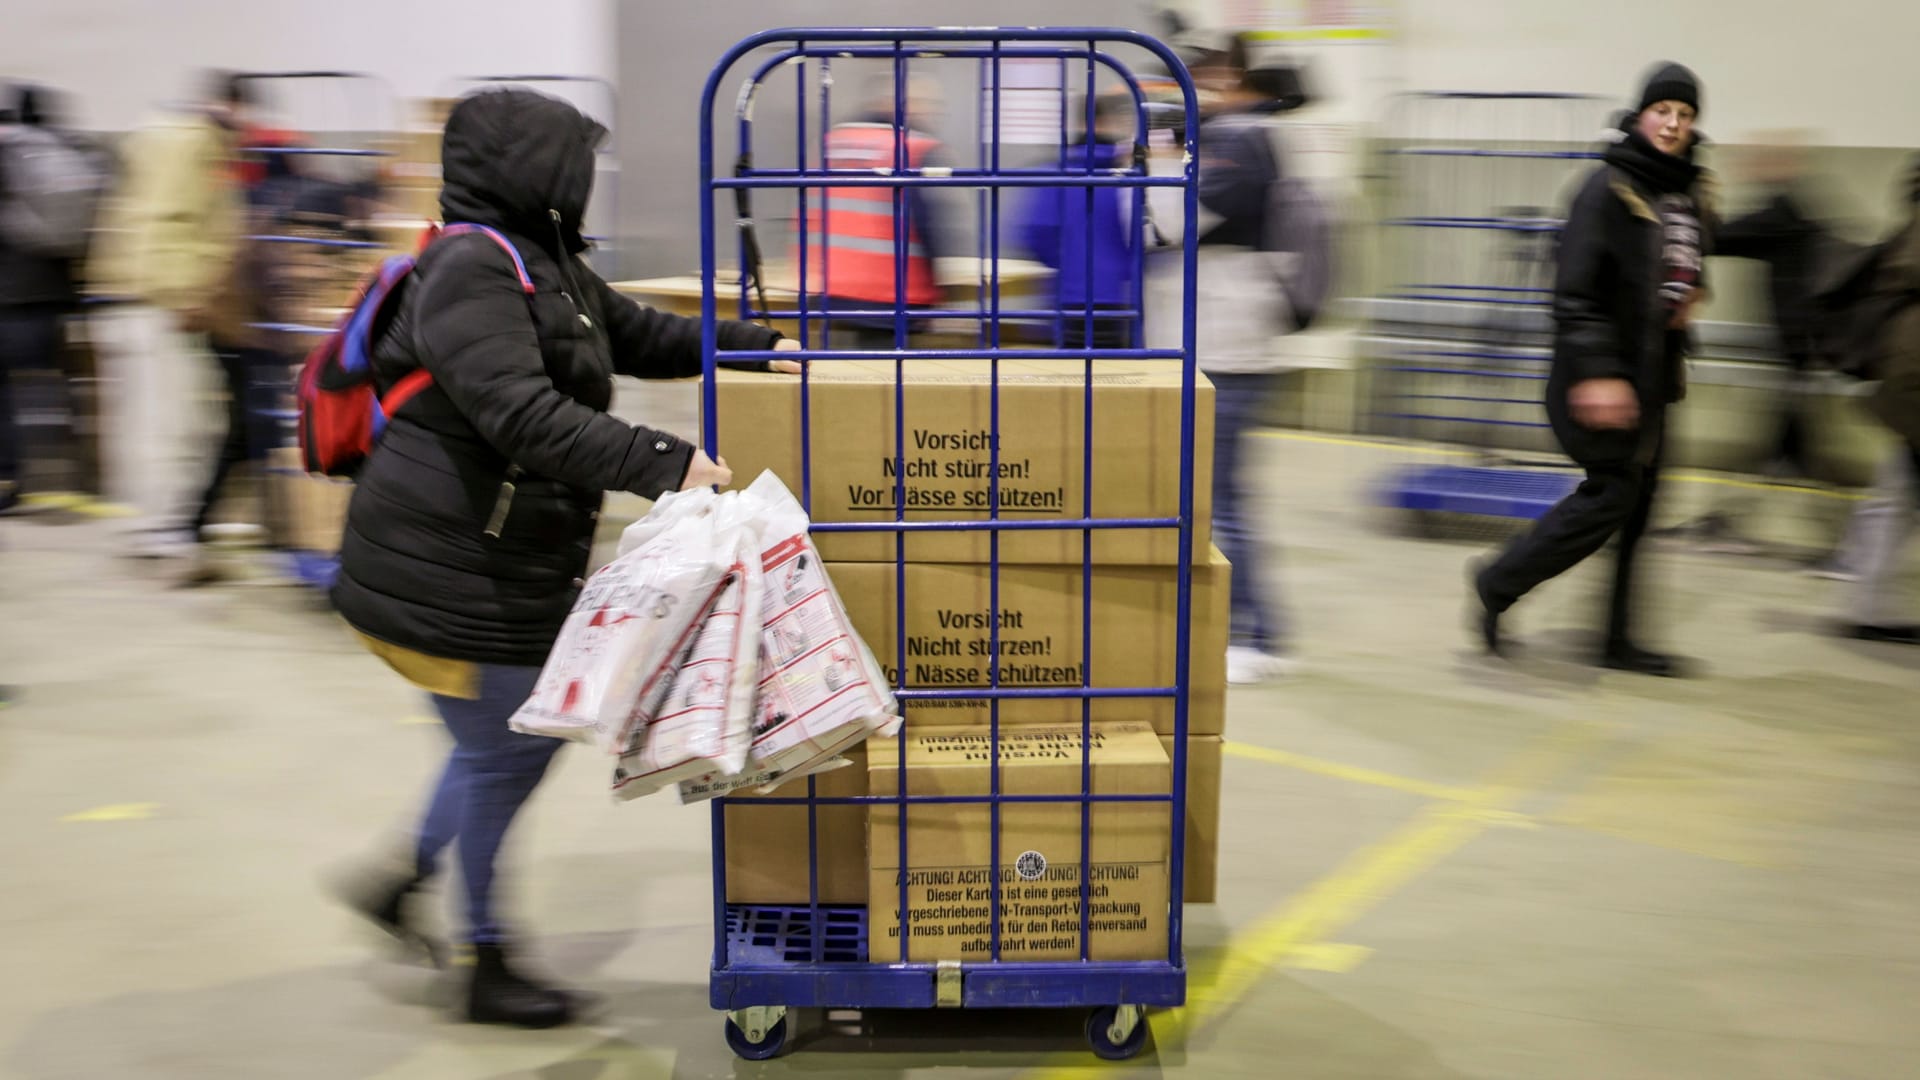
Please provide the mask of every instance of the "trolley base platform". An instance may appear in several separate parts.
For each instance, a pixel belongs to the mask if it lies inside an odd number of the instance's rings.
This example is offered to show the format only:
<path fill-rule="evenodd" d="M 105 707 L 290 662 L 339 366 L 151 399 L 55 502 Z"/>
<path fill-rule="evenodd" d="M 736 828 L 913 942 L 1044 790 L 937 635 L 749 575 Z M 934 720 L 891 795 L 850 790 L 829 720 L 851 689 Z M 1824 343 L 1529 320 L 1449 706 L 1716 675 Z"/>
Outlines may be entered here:
<path fill-rule="evenodd" d="M 1382 488 L 1382 500 L 1386 505 L 1400 510 L 1451 513 L 1507 518 L 1536 519 L 1578 487 L 1580 477 L 1566 473 L 1450 465 L 1413 467 L 1390 476 Z"/>

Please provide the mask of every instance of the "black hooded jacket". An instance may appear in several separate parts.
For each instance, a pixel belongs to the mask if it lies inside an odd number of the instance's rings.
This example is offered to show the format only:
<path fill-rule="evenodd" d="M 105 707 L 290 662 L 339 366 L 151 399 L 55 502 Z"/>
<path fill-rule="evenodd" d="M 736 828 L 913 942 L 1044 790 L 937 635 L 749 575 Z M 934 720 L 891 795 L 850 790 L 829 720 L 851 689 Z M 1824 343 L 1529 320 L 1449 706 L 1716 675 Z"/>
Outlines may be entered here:
<path fill-rule="evenodd" d="M 373 357 L 382 390 L 419 365 L 433 372 L 433 384 L 396 413 L 356 481 L 332 600 L 349 623 L 371 637 L 435 657 L 511 665 L 541 665 L 569 610 L 587 565 L 603 492 L 615 489 L 652 498 L 681 485 L 695 448 L 675 435 L 629 424 L 608 414 L 615 374 L 644 378 L 685 378 L 701 373 L 699 321 L 660 313 L 619 295 L 575 256 L 587 247 L 579 232 L 594 177 L 594 152 L 606 130 L 563 102 L 525 90 L 504 88 L 469 97 L 452 111 L 443 139 L 444 220 L 488 225 L 504 233 L 520 254 L 536 292 L 524 294 L 509 256 L 485 235 L 469 234 L 439 240 L 422 255 Z M 779 334 L 748 323 L 723 323 L 718 338 L 723 349 L 771 349 Z"/>
<path fill-rule="evenodd" d="M 1560 237 L 1553 301 L 1554 352 L 1546 403 L 1553 430 L 1570 456 L 1585 464 L 1644 458 L 1653 449 L 1643 435 L 1657 431 L 1664 408 L 1684 396 L 1687 331 L 1671 329 L 1659 294 L 1664 280 L 1663 227 L 1656 204 L 1664 194 L 1691 194 L 1701 226 L 1701 256 L 1712 254 L 1715 225 L 1710 195 L 1710 175 L 1686 158 L 1662 154 L 1638 135 L 1626 134 L 1606 152 L 1604 163 L 1586 178 L 1573 202 Z M 1567 394 L 1574 383 L 1595 378 L 1624 378 L 1636 387 L 1643 421 L 1638 431 L 1592 431 L 1572 420 Z"/>

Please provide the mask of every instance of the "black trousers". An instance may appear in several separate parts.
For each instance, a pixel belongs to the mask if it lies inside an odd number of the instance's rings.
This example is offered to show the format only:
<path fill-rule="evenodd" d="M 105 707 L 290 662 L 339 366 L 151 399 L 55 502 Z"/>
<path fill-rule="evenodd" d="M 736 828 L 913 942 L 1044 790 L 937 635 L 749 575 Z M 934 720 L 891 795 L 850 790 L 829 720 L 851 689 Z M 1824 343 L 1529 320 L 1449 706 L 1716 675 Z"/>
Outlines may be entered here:
<path fill-rule="evenodd" d="M 233 468 L 240 464 L 261 459 L 272 444 L 272 422 L 263 417 L 263 410 L 272 404 L 271 376 L 284 376 L 286 364 L 276 353 L 262 349 L 233 346 L 215 342 L 212 347 L 223 372 L 227 398 L 226 430 L 211 477 L 195 508 L 191 528 L 196 537 L 207 525 Z"/>
<path fill-rule="evenodd" d="M 1587 463 L 1585 480 L 1481 571 L 1478 581 L 1484 599 L 1493 610 L 1502 612 L 1534 588 L 1560 575 L 1595 553 L 1617 534 L 1619 543 L 1608 613 L 1607 640 L 1613 642 L 1629 639 L 1636 552 L 1646 531 L 1659 481 L 1661 432 L 1653 432 L 1653 451 L 1644 461 L 1633 458 Z"/>

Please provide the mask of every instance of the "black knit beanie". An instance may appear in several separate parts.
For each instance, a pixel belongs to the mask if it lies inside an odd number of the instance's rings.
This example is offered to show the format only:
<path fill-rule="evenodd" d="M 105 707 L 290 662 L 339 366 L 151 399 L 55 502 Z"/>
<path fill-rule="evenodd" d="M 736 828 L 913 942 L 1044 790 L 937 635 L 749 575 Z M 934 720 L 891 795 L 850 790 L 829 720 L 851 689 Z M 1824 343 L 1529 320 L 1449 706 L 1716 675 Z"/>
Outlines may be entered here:
<path fill-rule="evenodd" d="M 1691 106 L 1697 114 L 1701 112 L 1701 94 L 1698 80 L 1692 71 L 1679 63 L 1663 62 L 1655 67 L 1646 81 L 1635 111 L 1639 112 L 1658 102 L 1667 100 L 1678 101 Z"/>

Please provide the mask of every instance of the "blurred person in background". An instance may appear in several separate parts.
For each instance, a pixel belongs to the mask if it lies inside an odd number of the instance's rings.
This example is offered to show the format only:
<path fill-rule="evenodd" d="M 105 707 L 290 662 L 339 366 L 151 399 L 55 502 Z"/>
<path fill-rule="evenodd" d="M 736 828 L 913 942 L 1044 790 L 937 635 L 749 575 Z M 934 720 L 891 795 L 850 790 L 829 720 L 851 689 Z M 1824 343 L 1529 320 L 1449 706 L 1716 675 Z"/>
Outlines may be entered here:
<path fill-rule="evenodd" d="M 214 299 L 232 269 L 243 227 L 244 206 L 235 159 L 252 102 L 248 80 L 226 72 L 206 75 L 206 97 L 201 103 L 171 110 L 125 141 L 125 183 L 108 208 L 90 268 L 90 285 L 97 295 L 123 302 L 106 305 L 94 321 L 103 378 L 107 385 L 102 428 L 110 439 L 105 462 L 107 495 L 141 511 L 133 555 L 191 555 L 195 540 L 182 516 L 204 463 L 200 391 L 211 372 L 205 360 Z"/>
<path fill-rule="evenodd" d="M 1263 566 L 1272 548 L 1259 533 L 1250 496 L 1254 469 L 1249 457 L 1252 436 L 1272 402 L 1283 360 L 1274 339 L 1289 326 L 1291 316 L 1268 252 L 1270 193 L 1280 174 L 1270 125 L 1263 120 L 1279 106 L 1249 74 L 1247 34 L 1235 34 L 1218 49 L 1195 52 L 1190 61 L 1204 114 L 1198 136 L 1200 154 L 1197 297 L 1197 362 L 1215 387 L 1212 527 L 1216 541 L 1233 566 L 1227 678 L 1234 684 L 1249 684 L 1290 673 L 1289 629 Z"/>
<path fill-rule="evenodd" d="M 679 436 L 630 424 L 609 414 L 614 377 L 683 378 L 701 374 L 700 321 L 658 313 L 616 293 L 578 257 L 587 247 L 580 230 L 605 129 L 562 101 L 522 89 L 495 89 L 467 97 L 454 108 L 444 128 L 441 209 L 445 221 L 492 227 L 508 239 L 536 290 L 526 295 L 514 260 L 485 234 L 469 233 L 432 243 L 404 285 L 398 311 L 373 350 L 380 391 L 423 366 L 434 381 L 394 415 L 356 480 L 332 600 L 369 649 L 431 697 L 455 744 L 403 866 L 367 872 L 348 897 L 357 910 L 401 941 L 424 946 L 413 904 L 451 844 L 459 844 L 471 961 L 462 1007 L 468 1020 L 539 1028 L 568 1023 L 580 999 L 529 977 L 514 964 L 511 938 L 494 908 L 495 860 L 508 827 L 545 772 L 560 741 L 513 732 L 508 721 L 529 695 L 587 575 L 602 493 L 620 490 L 655 499 L 664 492 L 730 482 L 730 471 Z M 729 321 L 718 328 L 721 349 L 794 348 L 774 330 Z M 796 362 L 758 366 L 797 372 Z"/>
<path fill-rule="evenodd" d="M 1683 398 L 1691 311 L 1704 293 L 1704 258 L 1713 252 L 1714 212 L 1707 195 L 1709 176 L 1694 160 L 1702 90 L 1692 71 L 1670 62 L 1653 70 L 1617 137 L 1575 198 L 1560 237 L 1553 302 L 1554 350 L 1546 397 L 1552 430 L 1566 452 L 1587 472 L 1583 483 L 1473 576 L 1479 637 L 1490 654 L 1505 654 L 1498 620 L 1519 598 L 1595 553 L 1617 533 L 1619 545 L 1600 663 L 1609 668 L 1656 676 L 1686 675 L 1685 661 L 1637 645 L 1631 618 L 1636 554 L 1650 518 L 1664 452 L 1667 408 Z"/>
<path fill-rule="evenodd" d="M 1759 463 L 1765 475 L 1808 480 L 1816 474 L 1807 426 L 1809 382 L 1816 378 L 1814 293 L 1833 238 L 1813 211 L 1806 152 L 1800 135 L 1789 133 L 1763 137 L 1750 163 L 1751 178 L 1762 191 L 1762 203 L 1750 212 L 1724 222 L 1715 234 L 1715 256 L 1756 260 L 1766 267 L 1770 313 L 1776 332 L 1776 346 L 1787 367 L 1778 414 L 1779 428 L 1769 439 L 1765 459 Z M 1689 535 L 1707 541 L 1710 550 L 1741 554 L 1757 553 L 1758 546 L 1737 534 L 1734 506 L 1722 504 L 1694 521 L 1663 531 L 1661 535 Z"/>
<path fill-rule="evenodd" d="M 896 279 L 894 197 L 888 187 L 826 187 L 808 209 L 808 290 L 822 309 L 893 309 L 898 301 L 910 309 L 936 307 L 943 295 L 936 276 L 936 259 L 958 250 L 952 231 L 959 221 L 954 206 L 935 189 L 911 186 L 902 196 L 907 233 L 904 296 Z M 907 80 L 903 131 L 896 130 L 895 82 L 891 74 L 876 77 L 867 84 L 861 119 L 835 125 L 825 137 L 825 168 L 871 175 L 874 169 L 894 169 L 903 139 L 905 167 L 912 171 L 949 166 L 945 150 L 934 134 L 944 113 L 941 86 L 929 76 L 915 75 Z M 895 321 L 891 318 L 834 319 L 831 325 L 856 349 L 892 350 L 896 339 Z M 919 330 L 923 321 L 909 323 L 909 333 Z"/>
<path fill-rule="evenodd" d="M 111 177 L 105 154 L 61 126 L 57 99 L 45 89 L 24 84 L 11 90 L 0 106 L 0 513 L 18 503 L 23 452 L 14 378 L 27 371 L 62 372 L 63 321 L 79 309 L 77 268 L 84 257 L 99 195 Z M 71 416 L 71 408 L 63 394 L 55 408 Z M 48 384 L 65 392 L 64 376 Z"/>
<path fill-rule="evenodd" d="M 1134 263 L 1131 231 L 1132 195 L 1111 187 L 1090 188 L 1036 188 L 1025 197 L 1015 227 L 1022 248 L 1036 261 L 1055 271 L 1052 278 L 1055 306 L 1065 314 L 1057 325 L 1060 348 L 1130 348 L 1132 319 L 1104 313 L 1134 305 Z M 1133 101 L 1129 94 L 1110 93 L 1096 98 L 1092 142 L 1083 134 L 1071 139 L 1059 164 L 1065 172 L 1112 170 L 1131 166 L 1136 116 Z M 1092 305 L 1092 331 L 1089 337 L 1086 311 Z M 1084 104 L 1075 114 L 1085 117 Z"/>
<path fill-rule="evenodd" d="M 262 460 L 278 440 L 278 423 L 269 415 L 285 392 L 296 356 L 284 334 L 264 327 L 295 322 L 295 294 L 284 260 L 290 246 L 250 237 L 280 234 L 303 189 L 295 155 L 270 152 L 288 140 L 249 135 L 246 141 L 253 150 L 245 155 L 239 171 L 247 202 L 245 222 L 235 255 L 208 299 L 206 328 L 208 343 L 221 372 L 225 408 L 209 479 L 193 510 L 186 536 L 201 546 L 195 564 L 181 583 L 188 585 L 213 584 L 222 578 L 205 545 L 206 531 L 236 468 Z"/>
<path fill-rule="evenodd" d="M 1878 268 L 1877 290 L 1903 299 L 1882 332 L 1884 347 L 1879 383 L 1866 402 L 1870 412 L 1899 438 L 1895 449 L 1880 468 L 1874 497 L 1862 506 L 1854 521 L 1860 571 L 1841 628 L 1847 637 L 1920 646 L 1920 622 L 1910 616 L 1903 620 L 1889 610 L 1896 591 L 1893 585 L 1920 500 L 1920 162 L 1906 177 L 1906 223 L 1886 246 Z"/>

